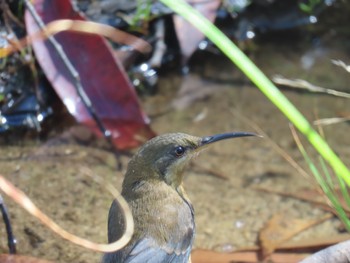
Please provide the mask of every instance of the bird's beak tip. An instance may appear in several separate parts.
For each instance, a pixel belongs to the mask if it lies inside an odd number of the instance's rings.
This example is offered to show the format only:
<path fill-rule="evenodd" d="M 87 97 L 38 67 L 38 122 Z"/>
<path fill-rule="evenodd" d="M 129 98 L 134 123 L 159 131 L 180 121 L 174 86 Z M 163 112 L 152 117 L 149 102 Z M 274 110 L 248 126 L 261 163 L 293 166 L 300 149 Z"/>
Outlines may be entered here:
<path fill-rule="evenodd" d="M 251 136 L 258 137 L 262 138 L 263 136 L 261 135 L 249 132 L 231 132 L 233 133 L 228 133 L 218 134 L 210 136 L 206 136 L 202 138 L 200 142 L 200 146 L 208 145 L 209 144 L 218 141 L 232 138 L 245 137 Z"/>

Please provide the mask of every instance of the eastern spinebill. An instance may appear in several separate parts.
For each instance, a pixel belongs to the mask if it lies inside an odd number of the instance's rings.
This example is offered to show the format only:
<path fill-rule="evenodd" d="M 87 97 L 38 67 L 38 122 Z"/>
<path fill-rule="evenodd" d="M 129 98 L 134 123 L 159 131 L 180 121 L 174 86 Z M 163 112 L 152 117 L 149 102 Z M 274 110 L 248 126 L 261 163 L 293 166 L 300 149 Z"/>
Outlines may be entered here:
<path fill-rule="evenodd" d="M 191 262 L 190 255 L 195 233 L 194 210 L 183 186 L 183 173 L 186 166 L 194 155 L 209 144 L 226 139 L 249 136 L 257 136 L 253 133 L 243 132 L 235 132 L 203 137 L 197 137 L 181 133 L 175 133 L 165 134 L 154 138 L 145 143 L 133 157 L 129 163 L 122 187 L 122 195 L 130 206 L 134 220 L 135 228 L 131 241 L 122 249 L 113 253 L 106 253 L 102 259 L 102 263 L 149 263 L 186 263 Z M 108 242 L 114 242 L 122 236 L 125 226 L 123 215 L 118 203 L 114 201 L 111 206 L 108 218 Z"/>

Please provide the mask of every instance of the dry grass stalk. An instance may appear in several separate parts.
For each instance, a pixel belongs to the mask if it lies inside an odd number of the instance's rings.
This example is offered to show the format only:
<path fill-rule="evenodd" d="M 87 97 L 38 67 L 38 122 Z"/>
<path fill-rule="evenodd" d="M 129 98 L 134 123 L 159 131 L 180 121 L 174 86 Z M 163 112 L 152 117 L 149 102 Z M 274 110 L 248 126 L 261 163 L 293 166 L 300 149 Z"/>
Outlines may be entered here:
<path fill-rule="evenodd" d="M 95 22 L 89 21 L 74 20 L 66 19 L 62 19 L 53 21 L 47 24 L 43 30 L 40 30 L 34 34 L 20 40 L 17 44 L 6 47 L 0 49 L 0 58 L 5 57 L 17 51 L 26 46 L 31 44 L 37 40 L 43 40 L 60 32 L 67 31 L 72 31 L 81 33 L 94 34 L 100 35 L 108 38 L 115 42 L 127 45 L 136 50 L 143 53 L 147 53 L 151 50 L 151 46 L 147 42 L 142 39 L 112 27 L 108 25 L 100 24 Z"/>
<path fill-rule="evenodd" d="M 20 190 L 7 180 L 4 176 L 0 175 L 0 189 L 21 206 L 28 212 L 35 217 L 56 234 L 69 241 L 85 248 L 104 253 L 112 252 L 123 248 L 130 240 L 133 234 L 134 226 L 132 215 L 126 202 L 117 190 L 110 184 L 103 181 L 102 178 L 91 174 L 93 173 L 86 168 L 81 171 L 92 178 L 97 182 L 103 184 L 106 189 L 110 192 L 119 203 L 124 212 L 124 218 L 126 226 L 126 229 L 122 237 L 117 241 L 110 244 L 99 244 L 72 234 L 62 228 L 38 208 L 25 193 Z"/>
<path fill-rule="evenodd" d="M 300 79 L 288 79 L 282 76 L 278 75 L 272 77 L 273 82 L 280 85 L 287 86 L 293 88 L 303 89 L 312 92 L 322 93 L 329 94 L 334 96 L 346 98 L 350 98 L 350 94 L 348 93 L 338 91 L 331 89 L 320 87 L 310 83 L 310 82 Z"/>

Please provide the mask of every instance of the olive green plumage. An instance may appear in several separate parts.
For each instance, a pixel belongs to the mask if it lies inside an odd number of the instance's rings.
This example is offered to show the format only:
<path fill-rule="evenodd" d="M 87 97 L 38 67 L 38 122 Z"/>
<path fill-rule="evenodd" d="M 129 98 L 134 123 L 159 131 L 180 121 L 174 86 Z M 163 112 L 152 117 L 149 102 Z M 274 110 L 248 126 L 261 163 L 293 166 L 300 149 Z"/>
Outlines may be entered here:
<path fill-rule="evenodd" d="M 195 232 L 194 213 L 193 208 L 183 188 L 183 173 L 186 166 L 195 154 L 205 146 L 216 141 L 230 138 L 255 135 L 251 133 L 230 133 L 211 136 L 201 138 L 181 133 L 171 133 L 156 137 L 145 143 L 133 157 L 129 163 L 123 183 L 122 194 L 130 206 L 134 218 L 135 230 L 131 241 L 122 250 L 104 255 L 102 262 L 107 263 L 123 262 L 128 263 L 144 263 L 148 262 L 157 263 L 169 262 L 176 263 L 185 263 L 190 262 L 190 255 Z M 124 231 L 124 225 L 122 213 L 117 203 L 113 202 L 109 212 L 108 221 L 108 241 L 112 242 L 120 238 Z"/>

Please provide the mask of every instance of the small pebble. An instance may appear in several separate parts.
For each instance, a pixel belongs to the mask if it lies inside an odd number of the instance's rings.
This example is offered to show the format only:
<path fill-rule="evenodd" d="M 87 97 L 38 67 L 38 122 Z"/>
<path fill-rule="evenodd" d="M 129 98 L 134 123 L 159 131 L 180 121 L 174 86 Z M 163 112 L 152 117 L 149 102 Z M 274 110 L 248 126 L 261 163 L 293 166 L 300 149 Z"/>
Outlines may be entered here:
<path fill-rule="evenodd" d="M 243 221 L 239 220 L 238 220 L 236 221 L 235 222 L 235 227 L 238 229 L 242 228 L 243 226 L 244 228 L 244 224 L 245 225 Z"/>

